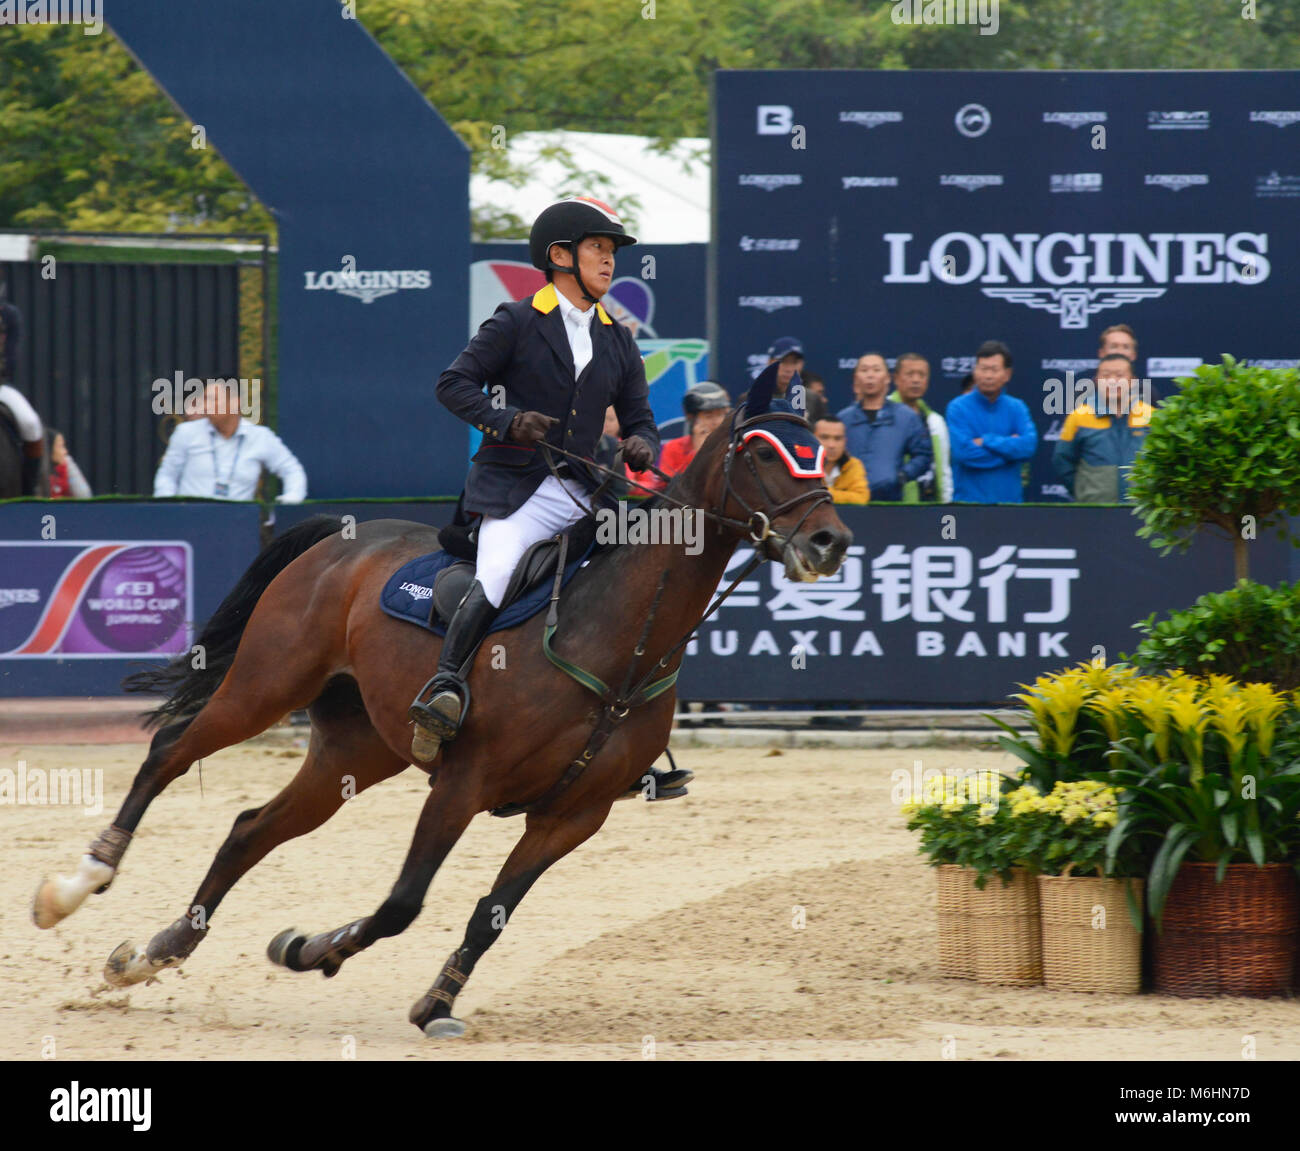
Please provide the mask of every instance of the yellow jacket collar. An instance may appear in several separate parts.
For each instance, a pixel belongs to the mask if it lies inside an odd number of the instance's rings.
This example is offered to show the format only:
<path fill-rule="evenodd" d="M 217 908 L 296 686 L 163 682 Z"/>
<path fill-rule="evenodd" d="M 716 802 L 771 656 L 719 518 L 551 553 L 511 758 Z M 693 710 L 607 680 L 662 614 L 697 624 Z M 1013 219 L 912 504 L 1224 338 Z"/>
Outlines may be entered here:
<path fill-rule="evenodd" d="M 553 283 L 548 283 L 534 294 L 532 298 L 532 307 L 543 314 L 548 314 L 558 307 L 558 293 Z M 603 324 L 608 325 L 614 322 L 599 302 L 595 305 L 598 318 Z"/>

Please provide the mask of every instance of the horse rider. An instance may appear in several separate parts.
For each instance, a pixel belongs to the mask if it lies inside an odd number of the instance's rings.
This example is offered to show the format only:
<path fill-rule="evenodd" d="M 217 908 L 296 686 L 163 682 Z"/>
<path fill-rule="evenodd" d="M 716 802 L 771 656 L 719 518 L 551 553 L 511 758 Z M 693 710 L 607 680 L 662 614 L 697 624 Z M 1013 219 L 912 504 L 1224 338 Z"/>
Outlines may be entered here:
<path fill-rule="evenodd" d="M 473 457 L 462 498 L 465 512 L 480 514 L 476 577 L 448 625 L 436 673 L 409 708 L 409 717 L 429 739 L 454 740 L 463 721 L 467 697 L 461 670 L 496 618 L 517 563 L 531 545 L 566 530 L 586 514 L 579 506 L 600 483 L 599 475 L 555 455 L 559 480 L 551 474 L 541 442 L 591 459 L 602 435 L 607 407 L 613 405 L 624 434 L 624 458 L 634 471 L 644 469 L 656 460 L 659 442 L 641 356 L 631 332 L 613 321 L 599 301 L 611 285 L 617 249 L 635 243 L 609 205 L 582 195 L 552 204 L 537 217 L 528 239 L 531 262 L 546 274 L 547 284 L 530 298 L 500 305 L 437 382 L 437 398 L 452 412 L 483 433 L 483 445 Z"/>
<path fill-rule="evenodd" d="M 17 365 L 17 354 L 21 325 L 21 314 L 15 305 L 0 302 L 0 404 L 4 404 L 12 414 L 16 431 L 23 444 L 23 452 L 21 482 L 23 496 L 36 496 L 39 492 L 45 435 L 41 419 L 25 396 L 11 384 Z"/>

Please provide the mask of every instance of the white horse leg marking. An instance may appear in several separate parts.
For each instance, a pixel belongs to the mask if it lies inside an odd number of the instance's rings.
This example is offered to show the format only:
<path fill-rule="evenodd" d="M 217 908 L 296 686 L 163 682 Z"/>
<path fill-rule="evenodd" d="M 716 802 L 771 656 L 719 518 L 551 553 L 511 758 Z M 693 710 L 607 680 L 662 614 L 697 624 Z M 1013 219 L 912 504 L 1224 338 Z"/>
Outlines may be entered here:
<path fill-rule="evenodd" d="M 51 880 L 44 881 L 38 889 L 33 904 L 33 919 L 38 927 L 44 929 L 50 928 L 75 911 L 88 896 L 110 882 L 115 874 L 115 868 L 87 854 L 82 857 L 75 875 L 70 877 L 58 876 Z"/>

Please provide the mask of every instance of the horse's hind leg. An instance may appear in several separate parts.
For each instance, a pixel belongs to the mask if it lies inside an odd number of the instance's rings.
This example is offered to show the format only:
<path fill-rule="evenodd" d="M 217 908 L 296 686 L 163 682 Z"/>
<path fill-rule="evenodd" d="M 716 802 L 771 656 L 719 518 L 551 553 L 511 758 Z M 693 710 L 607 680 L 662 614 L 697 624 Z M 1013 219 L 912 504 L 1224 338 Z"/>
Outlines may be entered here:
<path fill-rule="evenodd" d="M 476 813 L 482 809 L 472 780 L 477 773 L 466 763 L 443 764 L 426 799 L 411 846 L 396 885 L 375 913 L 339 928 L 307 938 L 291 928 L 279 934 L 267 946 L 270 961 L 295 971 L 320 970 L 327 978 L 334 975 L 345 960 L 383 938 L 400 934 L 416 918 L 435 874 Z"/>
<path fill-rule="evenodd" d="M 607 803 L 564 817 L 554 815 L 528 816 L 528 827 L 506 861 L 490 893 L 477 903 L 461 946 L 451 954 L 434 984 L 411 1009 L 408 1019 L 431 1038 L 459 1037 L 466 1030 L 463 1022 L 451 1016 L 453 1003 L 480 958 L 495 942 L 511 914 L 538 878 L 551 866 L 597 832 L 609 814 L 610 807 Z"/>
<path fill-rule="evenodd" d="M 159 730 L 113 823 L 91 845 L 74 875 L 46 880 L 39 887 L 33 903 L 33 918 L 38 928 L 52 927 L 79 907 L 89 894 L 106 890 L 115 875 L 132 835 L 151 802 L 198 760 L 260 734 L 294 708 L 304 707 L 321 693 L 325 678 L 309 654 L 291 655 L 293 644 L 276 644 L 277 636 L 247 634 L 234 664 L 215 693 L 196 716 Z"/>
<path fill-rule="evenodd" d="M 409 765 L 384 744 L 356 697 L 356 708 L 324 705 L 324 697 L 311 710 L 313 726 L 307 757 L 292 781 L 265 806 L 240 813 L 185 914 L 154 937 L 142 953 L 128 942 L 119 946 L 109 958 L 104 975 L 109 983 L 122 986 L 145 980 L 162 968 L 179 966 L 205 937 L 214 911 L 239 879 L 277 846 L 315 830 L 337 812 L 346 799 L 402 771 Z"/>

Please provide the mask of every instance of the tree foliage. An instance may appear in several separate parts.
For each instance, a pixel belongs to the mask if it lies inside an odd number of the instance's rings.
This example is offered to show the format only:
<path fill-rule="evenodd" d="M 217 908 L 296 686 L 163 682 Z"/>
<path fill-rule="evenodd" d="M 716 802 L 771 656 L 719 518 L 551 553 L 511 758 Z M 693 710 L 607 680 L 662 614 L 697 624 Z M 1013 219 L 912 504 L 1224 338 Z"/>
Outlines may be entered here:
<path fill-rule="evenodd" d="M 1229 0 L 1003 0 L 997 35 L 982 36 L 975 27 L 895 25 L 889 0 L 518 0 L 360 0 L 360 20 L 473 150 L 473 172 L 520 183 L 525 175 L 511 167 L 503 142 L 522 132 L 557 129 L 641 134 L 663 143 L 708 133 L 711 77 L 715 69 L 782 68 L 1291 68 L 1300 63 L 1300 5 L 1280 0 L 1259 0 L 1254 20 L 1243 18 L 1243 4 Z M 110 33 L 87 38 L 77 28 L 26 26 L 7 30 L 0 44 L 0 226 L 84 229 L 266 231 L 273 224 L 212 146 L 193 150 L 188 124 Z M 569 158 L 562 194 L 582 189 L 603 194 L 636 216 L 603 173 L 583 172 Z M 475 214 L 478 237 L 519 236 L 526 224 L 490 207 Z"/>

